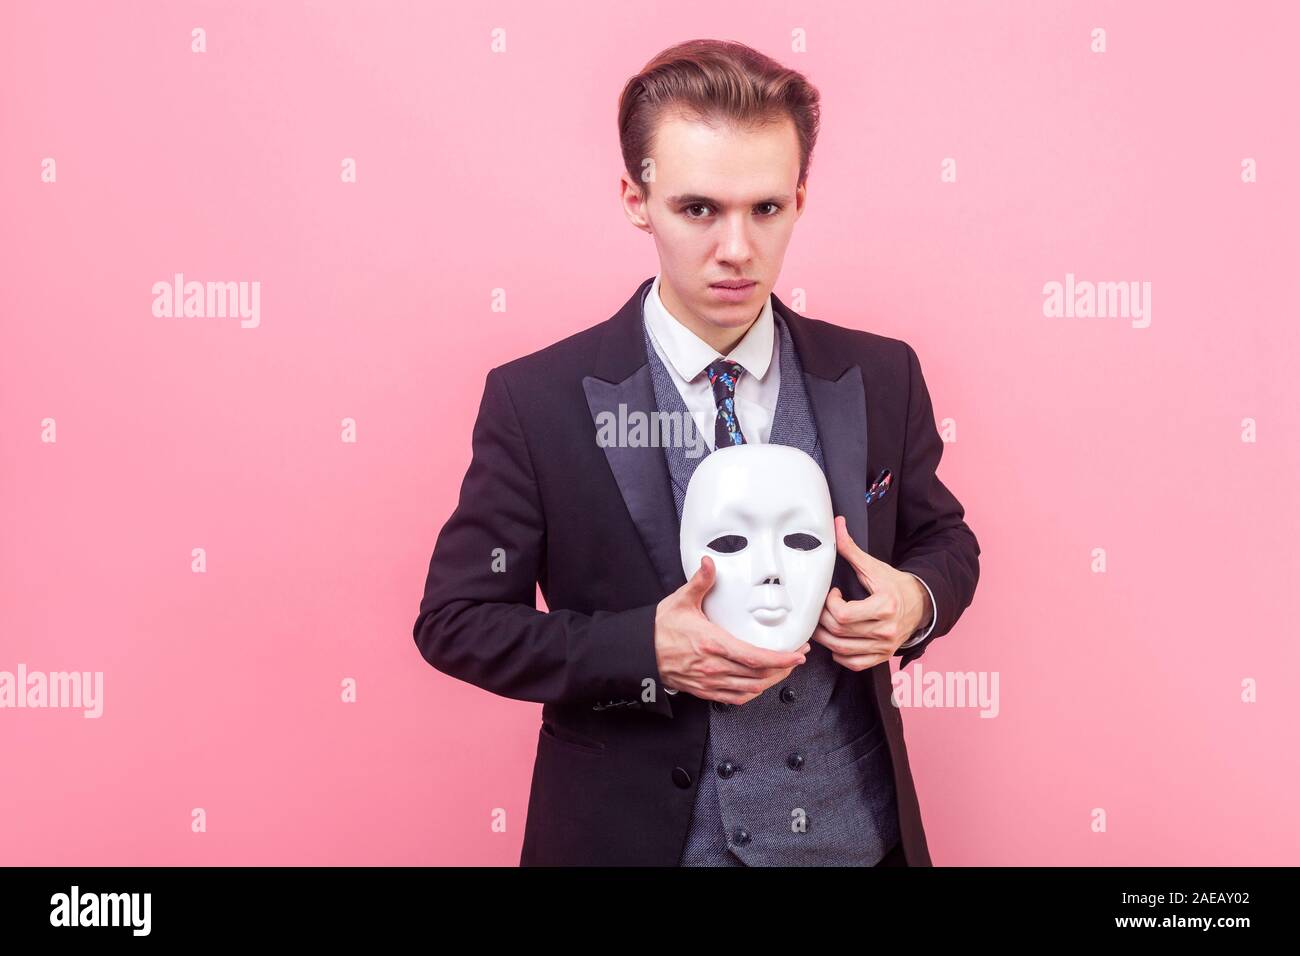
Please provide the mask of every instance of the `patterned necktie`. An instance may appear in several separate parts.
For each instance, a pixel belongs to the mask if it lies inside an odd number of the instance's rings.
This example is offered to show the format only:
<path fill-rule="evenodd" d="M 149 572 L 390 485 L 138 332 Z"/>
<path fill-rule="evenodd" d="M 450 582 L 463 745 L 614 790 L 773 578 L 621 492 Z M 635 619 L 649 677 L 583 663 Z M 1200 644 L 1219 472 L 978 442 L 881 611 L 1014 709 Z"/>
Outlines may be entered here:
<path fill-rule="evenodd" d="M 744 370 L 738 363 L 725 359 L 719 359 L 705 368 L 711 385 L 717 411 L 715 422 L 715 449 L 733 445 L 745 444 L 745 439 L 737 419 L 734 406 L 734 396 L 737 383 Z"/>

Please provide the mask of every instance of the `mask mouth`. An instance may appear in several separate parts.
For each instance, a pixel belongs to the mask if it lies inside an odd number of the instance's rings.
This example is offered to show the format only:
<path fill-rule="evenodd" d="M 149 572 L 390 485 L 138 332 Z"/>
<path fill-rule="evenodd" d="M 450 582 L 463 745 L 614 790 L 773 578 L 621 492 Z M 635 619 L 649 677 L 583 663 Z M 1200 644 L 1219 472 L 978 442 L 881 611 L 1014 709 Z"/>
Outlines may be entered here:
<path fill-rule="evenodd" d="M 788 614 L 788 610 L 782 609 L 756 608 L 751 611 L 752 616 L 761 624 L 768 626 L 774 626 L 778 625 L 784 621 Z"/>
<path fill-rule="evenodd" d="M 782 585 L 773 583 L 764 583 L 754 588 L 754 594 L 747 608 L 750 614 L 761 624 L 772 626 L 780 624 L 793 608 Z"/>

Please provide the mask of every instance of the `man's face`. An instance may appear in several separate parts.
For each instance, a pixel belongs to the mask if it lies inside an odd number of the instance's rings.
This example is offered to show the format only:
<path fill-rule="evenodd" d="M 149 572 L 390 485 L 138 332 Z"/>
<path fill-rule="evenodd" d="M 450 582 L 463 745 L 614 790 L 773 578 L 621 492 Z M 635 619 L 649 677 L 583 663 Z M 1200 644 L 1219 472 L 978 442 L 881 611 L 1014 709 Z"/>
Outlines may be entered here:
<path fill-rule="evenodd" d="M 670 113 L 661 118 L 653 144 L 654 179 L 646 202 L 624 171 L 622 185 L 624 208 L 633 223 L 654 235 L 660 263 L 661 295 L 669 311 L 709 344 L 725 343 L 729 349 L 758 314 L 776 282 L 794 226 L 804 207 L 806 186 L 797 186 L 800 158 L 796 129 L 789 117 L 755 129 L 739 129 L 717 120 L 711 125 Z M 722 288 L 717 284 L 741 280 L 753 283 L 737 290 Z"/>

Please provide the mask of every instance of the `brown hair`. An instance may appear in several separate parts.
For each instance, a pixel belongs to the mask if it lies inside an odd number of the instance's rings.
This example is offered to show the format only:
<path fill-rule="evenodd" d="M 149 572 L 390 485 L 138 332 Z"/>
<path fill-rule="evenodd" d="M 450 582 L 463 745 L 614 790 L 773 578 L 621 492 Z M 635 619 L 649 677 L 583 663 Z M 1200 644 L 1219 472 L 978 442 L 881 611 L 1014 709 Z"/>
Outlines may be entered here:
<path fill-rule="evenodd" d="M 630 178 L 648 195 L 650 183 L 641 180 L 642 161 L 649 156 L 658 120 L 666 113 L 674 110 L 694 119 L 706 121 L 722 119 L 744 126 L 763 125 L 789 115 L 797 132 L 801 157 L 798 184 L 805 183 L 818 133 L 820 117 L 819 94 L 803 75 L 742 43 L 699 38 L 662 50 L 635 76 L 628 81 L 620 95 L 618 117 L 621 152 Z"/>

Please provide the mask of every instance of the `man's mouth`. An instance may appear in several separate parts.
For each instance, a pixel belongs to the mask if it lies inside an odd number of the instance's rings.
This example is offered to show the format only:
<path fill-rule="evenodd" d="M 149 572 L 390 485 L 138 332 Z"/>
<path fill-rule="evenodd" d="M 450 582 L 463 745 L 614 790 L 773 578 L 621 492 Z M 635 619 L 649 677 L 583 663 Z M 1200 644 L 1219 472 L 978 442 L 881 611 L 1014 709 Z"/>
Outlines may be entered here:
<path fill-rule="evenodd" d="M 756 281 L 735 279 L 711 284 L 710 290 L 718 301 L 734 305 L 749 302 L 756 286 Z"/>

